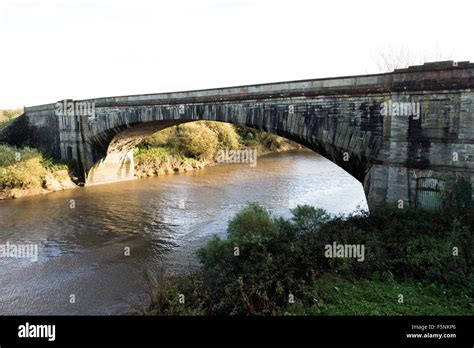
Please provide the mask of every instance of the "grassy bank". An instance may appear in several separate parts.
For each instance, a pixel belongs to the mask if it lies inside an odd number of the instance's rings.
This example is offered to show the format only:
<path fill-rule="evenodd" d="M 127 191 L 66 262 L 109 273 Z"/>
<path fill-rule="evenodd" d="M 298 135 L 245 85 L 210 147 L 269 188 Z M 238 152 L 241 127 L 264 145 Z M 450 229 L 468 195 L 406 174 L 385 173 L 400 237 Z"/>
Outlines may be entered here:
<path fill-rule="evenodd" d="M 244 149 L 256 149 L 259 154 L 271 152 L 282 151 L 299 148 L 297 144 L 277 136 L 245 127 L 237 127 L 227 123 L 200 121 L 171 127 L 156 133 L 149 137 L 139 146 L 135 150 L 134 154 L 136 175 L 140 177 L 160 175 L 177 172 L 184 172 L 201 168 L 216 163 L 215 159 L 217 151 L 227 149 L 231 150 Z"/>
<path fill-rule="evenodd" d="M 23 108 L 20 108 L 16 109 L 8 109 L 0 110 L 0 128 L 7 125 L 10 122 L 14 119 L 22 114 L 23 114 Z"/>
<path fill-rule="evenodd" d="M 236 149 L 255 148 L 261 153 L 285 150 L 299 147 L 295 144 L 279 137 L 247 128 L 239 128 L 228 124 L 216 122 L 194 122 L 165 129 L 145 139 L 143 143 L 134 149 L 135 167 L 135 172 L 138 177 L 153 176 L 195 170 L 215 163 L 216 152 L 220 149 Z M 15 198 L 40 194 L 76 187 L 69 175 L 68 166 L 54 161 L 45 153 L 37 149 L 26 147 L 17 150 L 15 146 L 0 145 L 0 199 Z M 19 110 L 2 110 L 0 123 L 6 124 L 23 112 Z"/>
<path fill-rule="evenodd" d="M 14 198 L 33 195 L 50 192 L 76 187 L 70 178 L 67 165 L 56 162 L 44 153 L 36 149 L 25 147 L 17 149 L 15 146 L 0 145 L 0 199 Z"/>
<path fill-rule="evenodd" d="M 237 214 L 229 223 L 227 239 L 214 238 L 197 252 L 201 267 L 190 274 L 150 280 L 152 305 L 145 310 L 144 314 L 169 315 L 177 314 L 192 315 L 403 315 L 449 315 L 453 314 L 472 315 L 474 311 L 474 244 L 472 211 L 465 211 L 458 214 L 435 214 L 421 211 L 385 209 L 371 214 L 361 214 L 348 217 L 331 217 L 324 211 L 306 206 L 293 209 L 293 218 L 288 220 L 274 217 L 262 207 L 252 204 Z M 366 248 L 364 258 L 361 262 L 354 258 L 332 258 L 325 255 L 326 245 L 339 244 L 362 245 Z"/>

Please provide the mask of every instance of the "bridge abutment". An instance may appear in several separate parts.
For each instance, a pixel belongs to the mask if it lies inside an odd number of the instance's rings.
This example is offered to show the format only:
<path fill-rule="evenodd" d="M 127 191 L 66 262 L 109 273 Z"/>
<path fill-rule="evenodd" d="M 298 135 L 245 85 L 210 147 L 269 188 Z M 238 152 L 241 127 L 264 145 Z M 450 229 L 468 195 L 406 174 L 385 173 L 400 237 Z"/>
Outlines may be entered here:
<path fill-rule="evenodd" d="M 110 154 L 103 160 L 98 163 L 92 165 L 87 174 L 85 185 L 87 186 L 120 181 L 134 180 L 137 179 L 134 170 L 134 166 L 133 149 L 122 152 L 114 152 Z"/>

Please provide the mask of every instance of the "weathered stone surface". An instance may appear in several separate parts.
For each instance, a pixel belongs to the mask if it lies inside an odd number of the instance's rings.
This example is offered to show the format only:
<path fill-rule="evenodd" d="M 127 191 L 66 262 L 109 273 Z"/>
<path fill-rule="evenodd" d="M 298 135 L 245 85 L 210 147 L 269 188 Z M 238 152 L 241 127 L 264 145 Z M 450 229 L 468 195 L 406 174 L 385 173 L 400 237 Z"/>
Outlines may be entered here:
<path fill-rule="evenodd" d="M 375 207 L 385 202 L 396 203 L 402 201 L 407 206 L 416 204 L 416 183 L 419 178 L 428 176 L 440 178 L 462 176 L 474 183 L 474 91 L 474 63 L 436 62 L 383 74 L 298 81 L 183 92 L 103 98 L 76 102 L 94 103 L 96 117 L 92 119 L 78 115 L 55 116 L 55 104 L 25 108 L 25 114 L 9 127 L 0 131 L 0 141 L 18 144 L 26 142 L 47 148 L 57 157 L 76 161 L 79 172 L 86 184 L 90 184 L 134 178 L 132 148 L 148 135 L 172 125 L 199 120 L 221 121 L 248 126 L 274 133 L 302 144 L 318 152 L 343 168 L 363 183 L 370 207 Z M 399 103 L 419 103 L 421 115 L 385 115 L 380 111 L 384 102 Z"/>

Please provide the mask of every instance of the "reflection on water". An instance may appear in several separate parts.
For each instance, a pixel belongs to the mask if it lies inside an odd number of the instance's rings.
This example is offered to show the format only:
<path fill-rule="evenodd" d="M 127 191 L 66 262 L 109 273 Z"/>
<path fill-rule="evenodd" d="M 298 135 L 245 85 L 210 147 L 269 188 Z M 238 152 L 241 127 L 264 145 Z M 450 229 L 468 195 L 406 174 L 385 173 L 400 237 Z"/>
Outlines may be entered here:
<path fill-rule="evenodd" d="M 121 314 L 147 302 L 147 297 L 144 288 L 144 276 L 147 269 L 155 270 L 162 267 L 169 272 L 180 271 L 195 263 L 194 251 L 214 234 L 225 236 L 226 223 L 235 213 L 249 202 L 259 202 L 277 215 L 290 216 L 289 209 L 301 203 L 321 207 L 335 214 L 352 212 L 358 208 L 367 209 L 364 193 L 360 183 L 334 164 L 311 152 L 289 152 L 259 157 L 257 166 L 241 165 L 221 165 L 190 173 L 90 187 L 10 201 L 0 202 L 0 243 L 39 243 L 39 257 L 36 263 L 19 259 L 0 259 L 0 314 Z M 70 294 L 75 294 L 76 304 L 69 303 Z M 130 247 L 130 256 L 124 256 L 124 249 Z M 75 209 L 70 208 L 71 199 L 75 201 Z"/>

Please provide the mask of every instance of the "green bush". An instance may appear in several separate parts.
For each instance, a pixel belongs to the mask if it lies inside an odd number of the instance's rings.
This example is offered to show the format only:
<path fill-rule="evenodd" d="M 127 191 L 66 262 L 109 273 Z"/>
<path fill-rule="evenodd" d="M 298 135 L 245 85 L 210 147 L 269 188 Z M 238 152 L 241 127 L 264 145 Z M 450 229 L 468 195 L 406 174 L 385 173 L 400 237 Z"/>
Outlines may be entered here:
<path fill-rule="evenodd" d="M 280 149 L 284 145 L 292 143 L 287 140 L 274 135 L 249 128 L 237 127 L 231 124 L 221 122 L 207 121 L 196 121 L 167 128 L 155 133 L 144 140 L 143 144 L 139 146 L 140 150 L 144 148 L 148 149 L 152 147 L 167 148 L 172 155 L 178 155 L 203 161 L 208 161 L 212 160 L 219 149 L 257 148 L 259 152 L 275 151 Z"/>
<path fill-rule="evenodd" d="M 370 278 L 374 274 L 392 274 L 398 279 L 402 280 L 411 279 L 426 283 L 437 282 L 451 288 L 466 285 L 473 271 L 472 251 L 474 247 L 474 241 L 471 228 L 466 222 L 460 221 L 448 214 L 436 214 L 417 210 L 383 209 L 368 215 L 353 216 L 348 219 L 337 217 L 322 225 L 318 233 L 313 236 L 309 235 L 306 245 L 310 246 L 314 250 L 319 250 L 326 244 L 330 244 L 334 241 L 344 244 L 364 244 L 366 249 L 365 262 L 359 262 L 355 260 L 321 258 L 317 262 L 321 265 L 318 270 L 322 272 L 329 269 L 350 278 Z M 455 247 L 458 251 L 458 256 L 454 255 Z M 296 218 L 300 215 L 296 212 Z"/>
<path fill-rule="evenodd" d="M 232 125 L 218 122 L 208 122 L 202 121 L 183 124 L 165 129 L 156 133 L 145 139 L 144 143 L 141 147 L 149 148 L 154 146 L 155 147 L 167 148 L 170 155 L 192 158 L 199 160 L 212 160 L 216 152 L 220 148 L 238 148 L 240 145 L 239 138 Z"/>
<path fill-rule="evenodd" d="M 183 154 L 189 157 L 202 160 L 211 160 L 214 156 L 218 148 L 218 137 L 215 132 L 202 123 L 190 123 L 178 126 L 178 135 L 181 142 L 181 149 Z"/>
<path fill-rule="evenodd" d="M 450 216 L 410 210 L 385 210 L 368 215 L 360 214 L 347 218 L 339 217 L 331 218 L 322 210 L 306 206 L 299 207 L 293 210 L 294 217 L 290 220 L 271 217 L 270 213 L 258 205 L 252 204 L 237 214 L 229 223 L 227 239 L 215 238 L 197 252 L 203 267 L 205 281 L 214 295 L 206 301 L 209 311 L 214 314 L 276 314 L 288 307 L 288 294 L 310 301 L 308 295 L 321 276 L 330 273 L 352 281 L 367 279 L 374 281 L 395 280 L 399 282 L 418 282 L 424 286 L 437 283 L 448 293 L 474 297 L 472 251 L 474 247 L 472 232 L 468 226 Z M 325 258 L 324 246 L 335 241 L 339 244 L 365 244 L 365 262 L 359 262 L 355 259 Z M 453 247 L 459 247 L 459 256 L 453 256 Z M 234 256 L 235 248 L 239 250 L 239 256 Z"/>
<path fill-rule="evenodd" d="M 224 149 L 226 148 L 231 149 L 237 149 L 241 147 L 240 141 L 240 137 L 236 130 L 235 126 L 228 123 L 219 122 L 205 121 L 204 124 L 210 129 L 216 133 L 218 138 L 218 149 Z"/>
<path fill-rule="evenodd" d="M 176 127 L 171 127 L 164 129 L 155 133 L 150 136 L 146 137 L 144 141 L 144 145 L 148 145 L 161 147 L 166 146 L 170 147 L 174 147 L 173 141 L 177 136 L 176 131 Z"/>
<path fill-rule="evenodd" d="M 274 134 L 269 133 L 251 128 L 239 126 L 236 129 L 242 140 L 241 141 L 244 146 L 250 148 L 257 148 L 259 152 L 276 151 L 280 150 L 284 146 L 296 148 L 297 147 L 294 143 L 287 139 L 278 136 Z"/>
<path fill-rule="evenodd" d="M 319 315 L 324 314 L 367 315 L 384 315 L 423 314 L 427 315 L 472 314 L 474 307 L 473 247 L 472 228 L 460 217 L 429 213 L 422 211 L 385 209 L 371 214 L 361 213 L 348 217 L 331 217 L 323 210 L 301 205 L 293 210 L 293 219 L 273 218 L 269 211 L 256 204 L 250 204 L 229 221 L 227 239 L 214 238 L 198 250 L 197 255 L 202 266 L 200 270 L 189 275 L 167 279 L 158 291 L 159 295 L 149 314 L 261 315 Z M 325 258 L 324 247 L 334 241 L 341 244 L 365 244 L 366 250 L 364 263 L 353 259 Z M 189 294 L 190 302 L 186 306 L 175 303 L 178 292 Z M 401 292 L 407 301 L 402 305 L 396 301 Z M 453 256 L 453 246 L 459 247 L 459 256 Z M 295 301 L 289 302 L 290 294 Z"/>
<path fill-rule="evenodd" d="M 169 162 L 173 156 L 168 148 L 160 147 L 142 146 L 144 147 L 134 148 L 134 158 L 135 162 L 142 164 L 155 164 L 153 163 L 159 164 Z"/>
<path fill-rule="evenodd" d="M 205 309 L 203 306 L 202 297 L 206 295 L 206 291 L 200 278 L 198 273 L 191 273 L 184 276 L 172 276 L 165 278 L 163 270 L 158 276 L 150 272 L 146 272 L 146 279 L 147 291 L 151 301 L 151 305 L 147 308 L 139 309 L 138 313 L 144 315 L 152 314 L 155 315 L 200 315 L 205 314 Z M 184 295 L 185 306 L 180 299 L 180 295 Z"/>
<path fill-rule="evenodd" d="M 466 179 L 461 176 L 455 183 L 453 192 L 454 200 L 458 209 L 463 212 L 466 212 L 472 205 L 472 186 L 470 182 Z"/>

